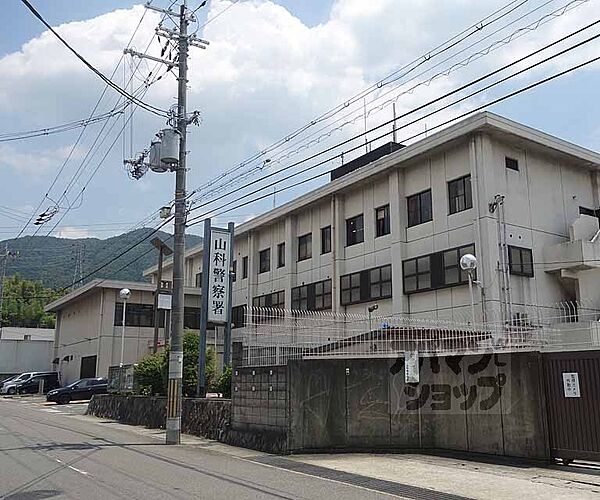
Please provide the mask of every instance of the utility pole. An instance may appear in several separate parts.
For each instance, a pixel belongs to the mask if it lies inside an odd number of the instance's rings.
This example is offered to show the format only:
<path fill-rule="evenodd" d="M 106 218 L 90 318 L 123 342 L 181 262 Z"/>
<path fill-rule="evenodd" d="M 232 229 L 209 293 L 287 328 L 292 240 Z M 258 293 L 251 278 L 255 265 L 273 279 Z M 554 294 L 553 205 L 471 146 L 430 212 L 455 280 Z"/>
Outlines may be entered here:
<path fill-rule="evenodd" d="M 187 123 L 186 111 L 187 107 L 187 75 L 188 41 L 187 36 L 188 20 L 186 0 L 181 1 L 179 19 L 179 43 L 177 128 L 179 132 L 179 161 L 176 168 L 173 269 L 172 316 L 171 343 L 169 361 L 166 428 L 166 444 L 180 444 L 181 418 L 183 360 L 184 297 L 184 262 L 185 240 L 186 204 L 186 145 Z"/>
<path fill-rule="evenodd" d="M 0 276 L 0 340 L 2 336 L 2 312 L 3 308 L 4 286 L 7 266 L 9 257 L 14 258 L 18 257 L 18 252 L 12 252 L 8 250 L 8 243 L 5 243 L 5 248 L 3 252 L 0 256 L 2 260 Z"/>
<path fill-rule="evenodd" d="M 164 172 L 170 170 L 175 172 L 175 199 L 172 296 L 171 325 L 171 333 L 167 395 L 166 420 L 166 444 L 180 444 L 183 361 L 184 295 L 184 267 L 186 208 L 186 152 L 187 127 L 188 123 L 198 123 L 198 113 L 194 112 L 191 117 L 187 117 L 187 90 L 188 50 L 190 45 L 205 49 L 209 42 L 188 34 L 188 26 L 191 20 L 195 19 L 194 13 L 188 11 L 187 0 L 181 0 L 178 12 L 170 9 L 162 9 L 146 3 L 145 8 L 163 13 L 170 19 L 179 18 L 178 30 L 168 29 L 160 25 L 156 29 L 157 35 L 176 41 L 178 45 L 177 62 L 140 53 L 126 48 L 124 52 L 136 57 L 141 57 L 165 64 L 170 68 L 178 66 L 178 85 L 177 108 L 174 125 L 169 121 L 170 126 L 175 126 L 179 141 L 177 158 L 163 155 L 166 141 L 171 139 L 163 134 L 170 133 L 172 129 L 163 130 L 162 151 L 157 160 L 150 160 L 149 168 L 156 172 Z M 133 166 L 133 171 L 140 174 L 134 178 L 140 178 L 147 169 L 135 170 L 145 165 L 144 160 L 149 151 L 143 153 L 139 159 L 124 161 Z M 164 168 L 164 161 L 169 164 Z"/>

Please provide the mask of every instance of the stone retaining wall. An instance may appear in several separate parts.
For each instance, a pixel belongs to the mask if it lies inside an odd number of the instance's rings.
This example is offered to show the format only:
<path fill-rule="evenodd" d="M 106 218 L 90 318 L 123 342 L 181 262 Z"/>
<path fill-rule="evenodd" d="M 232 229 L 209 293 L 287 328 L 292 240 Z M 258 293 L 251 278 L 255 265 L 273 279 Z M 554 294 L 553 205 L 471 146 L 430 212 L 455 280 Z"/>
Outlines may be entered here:
<path fill-rule="evenodd" d="M 249 448 L 270 453 L 287 453 L 287 433 L 282 431 L 235 430 L 231 428 L 231 401 L 224 399 L 190 399 L 183 399 L 182 412 L 182 432 L 188 434 L 214 439 L 227 444 Z M 104 395 L 95 395 L 90 402 L 87 414 L 102 418 L 106 418 L 131 425 L 139 425 L 147 427 L 164 429 L 166 416 L 166 397 L 131 396 L 106 394 Z"/>

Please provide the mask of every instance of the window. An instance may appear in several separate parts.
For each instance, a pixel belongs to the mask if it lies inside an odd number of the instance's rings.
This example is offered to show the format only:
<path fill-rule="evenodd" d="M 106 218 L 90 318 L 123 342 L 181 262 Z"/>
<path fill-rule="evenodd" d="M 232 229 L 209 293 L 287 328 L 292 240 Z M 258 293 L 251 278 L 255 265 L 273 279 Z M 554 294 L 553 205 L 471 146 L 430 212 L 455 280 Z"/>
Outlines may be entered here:
<path fill-rule="evenodd" d="M 517 159 L 511 158 L 509 157 L 505 157 L 505 165 L 507 169 L 510 169 L 515 171 L 519 171 L 519 164 Z"/>
<path fill-rule="evenodd" d="M 472 208 L 471 176 L 470 175 L 448 182 L 449 213 L 452 214 Z"/>
<path fill-rule="evenodd" d="M 202 287 L 202 272 L 200 272 L 195 275 L 195 287 L 200 288 Z"/>
<path fill-rule="evenodd" d="M 364 224 L 363 215 L 361 214 L 354 217 L 350 218 L 346 220 L 346 246 L 351 246 L 360 243 L 364 242 Z"/>
<path fill-rule="evenodd" d="M 328 227 L 321 228 L 321 254 L 331 253 L 331 226 L 326 226 Z"/>
<path fill-rule="evenodd" d="M 392 288 L 391 265 L 390 265 L 372 269 L 370 272 L 370 299 L 377 299 L 391 296 Z"/>
<path fill-rule="evenodd" d="M 384 236 L 390 233 L 390 221 L 389 204 L 384 206 L 380 207 L 375 210 L 376 232 L 376 237 Z"/>
<path fill-rule="evenodd" d="M 307 234 L 299 237 L 298 240 L 298 261 L 301 261 L 312 258 L 312 233 Z"/>
<path fill-rule="evenodd" d="M 259 252 L 259 273 L 262 273 L 270 271 L 270 248 L 263 250 Z"/>
<path fill-rule="evenodd" d="M 242 279 L 244 279 L 248 278 L 248 256 L 244 256 L 242 259 Z"/>
<path fill-rule="evenodd" d="M 237 260 L 234 260 L 232 264 L 232 282 L 236 282 L 237 274 Z"/>
<path fill-rule="evenodd" d="M 579 214 L 582 215 L 587 215 L 595 217 L 600 218 L 600 209 L 596 209 L 596 210 L 581 206 L 579 208 Z"/>
<path fill-rule="evenodd" d="M 140 327 L 154 327 L 154 306 L 151 304 L 139 304 L 127 302 L 125 314 L 125 326 Z M 123 302 L 117 302 L 115 305 L 114 326 L 122 326 L 123 306 Z"/>
<path fill-rule="evenodd" d="M 524 248 L 510 246 L 508 247 L 509 253 L 509 266 L 511 274 L 529 277 L 534 277 L 532 250 Z"/>
<path fill-rule="evenodd" d="M 430 256 L 413 259 L 411 259 L 403 262 L 403 269 L 404 291 L 405 294 L 416 291 L 431 289 L 431 275 Z"/>
<path fill-rule="evenodd" d="M 306 285 L 299 286 L 292 289 L 292 310 L 308 310 L 313 311 L 331 309 L 332 305 L 332 288 L 331 279 L 326 280 Z"/>
<path fill-rule="evenodd" d="M 236 306 L 232 307 L 232 328 L 239 328 L 245 326 L 246 309 L 246 305 Z"/>
<path fill-rule="evenodd" d="M 449 250 L 443 252 L 444 280 L 444 285 L 449 286 L 447 285 L 463 284 L 468 283 L 468 275 L 467 271 L 461 269 L 460 264 L 460 258 L 466 254 L 474 254 L 474 245 L 470 245 Z M 474 274 L 474 279 L 476 279 L 476 270 Z"/>
<path fill-rule="evenodd" d="M 390 298 L 392 294 L 391 264 L 380 267 L 366 270 L 342 276 L 340 280 L 341 288 L 341 304 L 346 305 L 378 299 Z"/>
<path fill-rule="evenodd" d="M 285 242 L 283 243 L 278 244 L 277 249 L 277 267 L 280 268 L 285 266 Z"/>
<path fill-rule="evenodd" d="M 200 308 L 190 307 L 184 307 L 184 328 L 188 329 L 199 330 L 200 328 L 200 312 L 201 314 Z"/>
<path fill-rule="evenodd" d="M 460 268 L 460 258 L 467 253 L 474 254 L 474 245 L 470 244 L 424 256 L 406 260 L 403 263 L 403 273 L 404 293 L 409 294 L 417 292 L 444 288 L 468 283 L 468 274 Z"/>
<path fill-rule="evenodd" d="M 253 298 L 253 307 L 273 308 L 277 308 L 282 309 L 285 307 L 285 295 L 284 291 L 279 291 Z"/>
<path fill-rule="evenodd" d="M 424 223 L 432 220 L 432 204 L 431 189 L 418 194 L 407 197 L 408 213 L 408 225 L 409 227 Z"/>

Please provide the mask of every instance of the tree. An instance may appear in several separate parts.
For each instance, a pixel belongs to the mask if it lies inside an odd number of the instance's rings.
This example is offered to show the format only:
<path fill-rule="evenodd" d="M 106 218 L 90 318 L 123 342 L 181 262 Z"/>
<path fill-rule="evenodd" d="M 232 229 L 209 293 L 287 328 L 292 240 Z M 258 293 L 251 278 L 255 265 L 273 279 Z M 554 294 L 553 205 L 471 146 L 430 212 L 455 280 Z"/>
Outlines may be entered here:
<path fill-rule="evenodd" d="M 161 352 L 144 357 L 135 368 L 135 380 L 138 392 L 145 394 L 158 395 L 165 395 L 167 390 L 169 349 Z M 197 383 L 198 368 L 199 336 L 195 331 L 184 331 L 183 346 L 183 384 L 182 391 L 183 395 L 189 397 L 195 394 Z M 212 388 L 215 383 L 215 354 L 212 348 L 207 349 L 205 374 L 207 387 Z"/>
<path fill-rule="evenodd" d="M 54 328 L 55 324 L 55 318 L 54 314 L 44 312 L 44 306 L 58 298 L 63 294 L 59 291 L 43 287 L 42 282 L 23 279 L 18 275 L 14 275 L 4 279 L 3 302 L 0 320 L 3 326 L 41 328 Z"/>

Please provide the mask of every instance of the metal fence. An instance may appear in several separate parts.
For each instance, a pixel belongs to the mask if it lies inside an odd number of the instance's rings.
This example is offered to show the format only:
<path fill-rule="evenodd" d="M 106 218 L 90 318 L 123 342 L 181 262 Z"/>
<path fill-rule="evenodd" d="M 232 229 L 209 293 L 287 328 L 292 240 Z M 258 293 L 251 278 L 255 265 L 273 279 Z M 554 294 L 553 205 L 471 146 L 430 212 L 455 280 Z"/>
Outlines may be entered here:
<path fill-rule="evenodd" d="M 510 325 L 488 323 L 473 325 L 463 322 L 435 319 L 425 319 L 394 315 L 390 316 L 333 313 L 329 311 L 313 312 L 266 308 L 251 308 L 247 310 L 245 327 L 235 330 L 237 340 L 243 342 L 243 353 L 242 366 L 263 366 L 286 364 L 288 359 L 307 359 L 319 357 L 370 357 L 393 358 L 407 351 L 417 351 L 423 356 L 539 350 L 555 340 L 555 331 L 547 326 L 523 320 Z"/>

